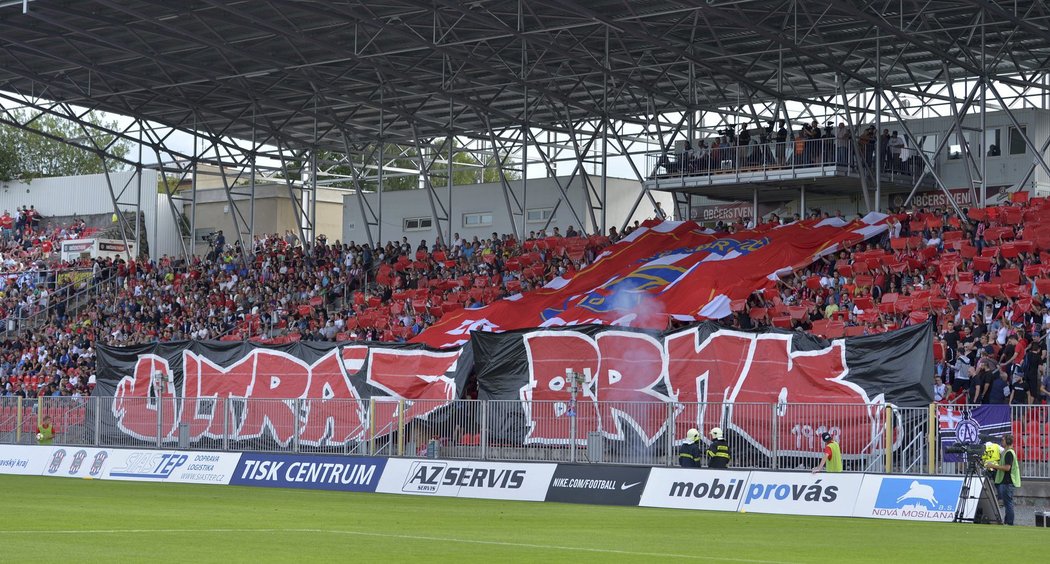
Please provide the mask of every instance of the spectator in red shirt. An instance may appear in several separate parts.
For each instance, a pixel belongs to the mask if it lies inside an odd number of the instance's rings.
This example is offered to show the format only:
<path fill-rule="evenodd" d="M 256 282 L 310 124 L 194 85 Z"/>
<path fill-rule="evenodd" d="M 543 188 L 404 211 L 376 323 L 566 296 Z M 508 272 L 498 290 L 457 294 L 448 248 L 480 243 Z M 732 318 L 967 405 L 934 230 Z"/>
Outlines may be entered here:
<path fill-rule="evenodd" d="M 2 236 L 5 243 L 11 239 L 13 235 L 14 223 L 14 219 L 6 209 L 1 217 L 0 215 L 0 232 L 2 232 Z"/>

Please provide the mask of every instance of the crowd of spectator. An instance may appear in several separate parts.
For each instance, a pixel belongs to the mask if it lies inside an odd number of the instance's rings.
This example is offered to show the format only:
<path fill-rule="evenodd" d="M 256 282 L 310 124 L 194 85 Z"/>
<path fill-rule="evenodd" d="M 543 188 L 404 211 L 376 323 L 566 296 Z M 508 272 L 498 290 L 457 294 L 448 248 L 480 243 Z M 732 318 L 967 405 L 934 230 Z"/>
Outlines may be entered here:
<path fill-rule="evenodd" d="M 921 158 L 908 136 L 884 128 L 880 134 L 874 125 L 854 129 L 843 123 L 826 122 L 823 127 L 815 120 L 792 131 L 783 119 L 764 126 L 760 123 L 728 126 L 717 131 L 718 135 L 705 139 L 683 142 L 672 159 L 665 156 L 658 163 L 657 174 L 693 174 L 716 173 L 721 170 L 736 170 L 752 168 L 772 168 L 788 166 L 832 165 L 873 170 L 876 160 L 880 160 L 884 173 L 910 174 L 916 170 L 921 170 Z"/>
<path fill-rule="evenodd" d="M 630 232 L 587 236 L 571 226 L 566 231 L 532 232 L 520 241 L 508 235 L 411 242 L 406 238 L 374 247 L 366 244 L 329 242 L 323 237 L 305 248 L 293 233 L 257 236 L 246 249 L 217 235 L 210 253 L 187 264 L 165 256 L 157 261 L 93 260 L 87 305 L 72 310 L 61 306 L 74 286 L 48 293 L 47 284 L 18 272 L 6 274 L 3 307 L 32 295 L 44 309 L 45 321 L 29 332 L 10 331 L 0 345 L 0 393 L 7 395 L 77 395 L 89 393 L 94 381 L 94 347 L 189 339 L 251 340 L 274 343 L 308 340 L 407 341 L 448 313 L 541 287 L 557 276 L 569 276 L 590 264 L 602 249 Z M 935 399 L 976 403 L 1038 403 L 1049 393 L 1046 341 L 1050 320 L 1050 254 L 1040 251 L 1050 247 L 1050 203 L 1020 197 L 999 207 L 968 210 L 967 222 L 942 209 L 897 210 L 883 235 L 825 257 L 779 282 L 732 304 L 733 314 L 721 322 L 743 329 L 774 327 L 807 331 L 829 337 L 873 334 L 932 320 L 937 328 Z M 769 215 L 756 226 L 745 219 L 713 226 L 720 233 L 769 228 L 798 219 Z M 833 217 L 815 210 L 809 217 Z"/>
<path fill-rule="evenodd" d="M 882 236 L 825 257 L 762 292 L 733 303 L 734 314 L 724 322 L 739 328 L 775 327 L 808 331 L 829 337 L 873 334 L 932 320 L 937 332 L 934 349 L 937 382 L 933 394 L 938 402 L 1037 404 L 1050 398 L 1050 375 L 1047 371 L 1047 341 L 1050 324 L 1050 254 L 1042 250 L 1050 247 L 1050 204 L 1040 198 L 1029 202 L 1026 193 L 1017 193 L 1011 202 L 1000 206 L 966 210 L 968 222 L 943 209 L 899 210 L 888 219 L 889 230 Z M 748 227 L 746 220 L 721 227 L 731 232 Z M 760 228 L 779 221 L 775 217 Z"/>
<path fill-rule="evenodd" d="M 4 339 L 0 343 L 0 395 L 49 396 L 72 396 L 87 395 L 94 382 L 94 353 L 89 335 L 72 333 L 63 329 L 65 303 L 58 305 L 54 322 L 40 325 L 39 331 L 19 331 L 19 323 L 50 311 L 56 288 L 75 285 L 75 277 L 63 277 L 63 273 L 73 272 L 73 264 L 63 264 L 59 258 L 60 241 L 89 236 L 95 231 L 87 227 L 83 219 L 75 219 L 68 223 L 50 225 L 32 205 L 18 207 L 13 215 L 6 209 L 0 217 L 0 320 L 6 330 Z"/>
<path fill-rule="evenodd" d="M 216 233 L 211 251 L 189 264 L 164 256 L 159 261 L 92 260 L 88 304 L 73 311 L 64 301 L 79 287 L 72 285 L 55 289 L 55 280 L 18 274 L 21 281 L 5 292 L 13 307 L 25 296 L 33 296 L 46 320 L 29 331 L 10 331 L 0 345 L 0 394 L 28 396 L 88 394 L 94 382 L 94 346 L 98 343 L 121 346 L 150 342 L 192 339 L 251 340 L 274 343 L 300 340 L 349 340 L 406 341 L 449 312 L 464 307 L 476 307 L 507 296 L 544 285 L 553 278 L 584 268 L 604 246 L 621 237 L 614 228 L 608 236 L 586 236 L 570 226 L 563 235 L 559 230 L 534 232 L 520 242 L 507 235 L 466 239 L 454 234 L 451 243 L 419 241 L 415 246 L 406 239 L 373 248 L 367 244 L 328 242 L 323 236 L 306 248 L 293 233 L 256 236 L 248 250 Z"/>

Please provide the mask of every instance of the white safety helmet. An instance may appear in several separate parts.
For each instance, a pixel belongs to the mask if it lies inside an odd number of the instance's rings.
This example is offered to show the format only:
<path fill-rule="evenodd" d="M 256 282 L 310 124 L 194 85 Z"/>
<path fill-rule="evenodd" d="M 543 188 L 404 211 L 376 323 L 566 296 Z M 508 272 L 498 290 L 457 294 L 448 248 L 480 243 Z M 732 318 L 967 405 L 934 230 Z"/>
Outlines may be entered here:
<path fill-rule="evenodd" d="M 700 440 L 700 434 L 698 430 L 694 428 L 688 429 L 686 440 L 687 443 L 694 443 Z"/>
<path fill-rule="evenodd" d="M 723 437 L 723 433 L 722 429 L 718 427 L 711 428 L 710 434 L 711 438 L 717 440 L 721 440 Z"/>

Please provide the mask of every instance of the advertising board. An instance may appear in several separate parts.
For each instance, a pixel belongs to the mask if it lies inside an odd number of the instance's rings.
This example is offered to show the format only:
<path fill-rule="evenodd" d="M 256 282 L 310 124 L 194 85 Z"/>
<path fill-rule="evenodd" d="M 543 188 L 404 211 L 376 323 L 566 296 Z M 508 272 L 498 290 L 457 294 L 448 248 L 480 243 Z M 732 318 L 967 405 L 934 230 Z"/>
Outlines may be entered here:
<path fill-rule="evenodd" d="M 949 522 L 953 520 L 958 506 L 963 484 L 963 477 L 897 476 L 871 474 L 866 476 L 853 513 L 854 517 L 868 517 L 873 518 Z M 976 503 L 972 503 L 972 507 L 976 509 Z"/>
<path fill-rule="evenodd" d="M 0 474 L 31 475 L 40 475 L 49 461 L 51 453 L 51 447 L 39 446 L 3 445 L 0 449 Z"/>
<path fill-rule="evenodd" d="M 382 493 L 388 493 L 490 499 L 498 499 L 528 501 L 544 501 L 557 464 L 507 463 L 449 460 L 389 459 L 376 491 Z"/>
<path fill-rule="evenodd" d="M 237 466 L 241 453 L 148 450 L 134 450 L 112 449 L 112 458 L 108 463 L 103 474 L 103 479 L 138 481 L 150 481 L 211 484 L 228 484 Z"/>
<path fill-rule="evenodd" d="M 341 456 L 295 455 L 254 453 L 243 453 L 230 481 L 230 485 L 242 485 L 332 490 L 362 492 L 374 492 L 387 462 L 385 458 L 360 458 Z"/>
<path fill-rule="evenodd" d="M 101 478 L 105 468 L 111 456 L 111 450 L 88 447 L 65 446 L 50 447 L 50 454 L 42 472 L 42 476 L 52 476 L 74 478 Z"/>
<path fill-rule="evenodd" d="M 833 516 L 852 516 L 854 509 L 864 478 L 863 474 L 838 473 L 834 474 L 825 473 L 813 474 L 806 472 L 778 472 L 752 471 L 741 498 L 740 509 L 752 512 L 800 515 Z"/>
<path fill-rule="evenodd" d="M 640 501 L 641 506 L 721 511 L 736 511 L 744 494 L 750 471 L 667 468 L 653 468 Z"/>
<path fill-rule="evenodd" d="M 547 491 L 546 501 L 592 504 L 637 506 L 640 500 L 650 473 L 651 467 L 612 466 L 571 464 L 558 464 Z"/>
<path fill-rule="evenodd" d="M 954 520 L 964 491 L 962 477 L 896 475 L 661 468 L 575 464 L 491 462 L 460 460 L 408 459 L 322 455 L 108 449 L 91 447 L 6 445 L 0 449 L 0 474 L 34 475 L 140 481 L 223 484 L 527 501 L 541 501 L 722 511 L 742 511 L 795 515 L 842 516 L 939 522 Z M 962 509 L 963 518 L 973 518 L 982 494 L 980 481 L 974 481 Z"/>

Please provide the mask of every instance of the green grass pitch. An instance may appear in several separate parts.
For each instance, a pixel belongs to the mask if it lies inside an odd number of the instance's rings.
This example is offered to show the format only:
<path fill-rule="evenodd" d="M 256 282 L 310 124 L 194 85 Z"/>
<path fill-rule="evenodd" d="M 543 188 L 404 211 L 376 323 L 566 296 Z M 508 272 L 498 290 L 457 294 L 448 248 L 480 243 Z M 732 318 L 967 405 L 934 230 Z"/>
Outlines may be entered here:
<path fill-rule="evenodd" d="M 520 561 L 565 562 L 629 562 L 683 560 L 723 562 L 955 562 L 975 548 L 993 546 L 1009 555 L 1012 562 L 1044 561 L 1050 532 L 1036 528 L 786 516 L 443 498 L 222 486 L 140 483 L 34 477 L 2 476 L 4 526 L 0 530 L 0 561 L 11 562 L 376 562 L 497 562 Z"/>

